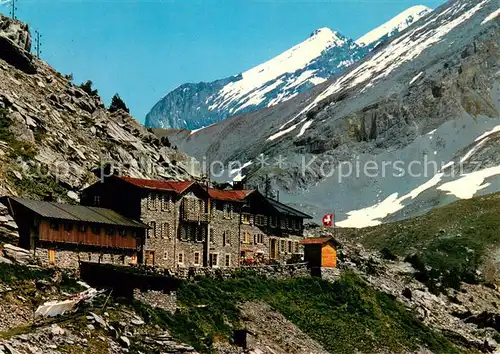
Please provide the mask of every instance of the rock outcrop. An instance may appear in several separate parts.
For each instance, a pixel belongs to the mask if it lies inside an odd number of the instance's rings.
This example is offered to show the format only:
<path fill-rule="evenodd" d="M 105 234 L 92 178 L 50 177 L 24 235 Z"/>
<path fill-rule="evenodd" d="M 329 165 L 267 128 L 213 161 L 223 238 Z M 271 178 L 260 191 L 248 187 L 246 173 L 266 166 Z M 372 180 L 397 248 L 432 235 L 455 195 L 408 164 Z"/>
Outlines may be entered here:
<path fill-rule="evenodd" d="M 97 180 L 95 176 L 104 173 L 119 173 L 136 177 L 181 179 L 192 178 L 191 160 L 183 153 L 179 152 L 165 139 L 159 139 L 123 110 L 111 113 L 105 108 L 99 96 L 87 92 L 71 82 L 70 78 L 59 73 L 44 62 L 33 58 L 25 49 L 29 49 L 30 41 L 26 25 L 0 17 L 0 43 L 4 44 L 0 51 L 0 194 L 21 194 L 40 198 L 50 194 L 57 199 L 72 202 L 78 201 L 78 190 Z"/>

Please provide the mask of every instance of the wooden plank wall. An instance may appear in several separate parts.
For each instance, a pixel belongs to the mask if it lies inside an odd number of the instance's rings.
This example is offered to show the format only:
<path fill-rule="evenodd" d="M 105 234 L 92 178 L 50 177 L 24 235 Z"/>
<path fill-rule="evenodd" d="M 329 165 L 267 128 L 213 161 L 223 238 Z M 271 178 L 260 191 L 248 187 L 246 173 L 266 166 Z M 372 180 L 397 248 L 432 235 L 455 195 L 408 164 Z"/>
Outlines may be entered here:
<path fill-rule="evenodd" d="M 76 224 L 72 224 L 72 231 L 67 231 L 63 222 L 59 223 L 59 230 L 54 230 L 52 229 L 48 220 L 42 220 L 40 223 L 39 239 L 43 241 L 57 242 L 95 246 L 128 249 L 136 249 L 137 245 L 137 241 L 134 233 L 132 229 L 126 229 L 126 236 L 120 236 L 117 229 L 115 228 L 112 235 L 107 235 L 104 227 L 100 227 L 100 234 L 94 234 L 89 224 L 86 231 L 87 232 L 80 232 Z"/>
<path fill-rule="evenodd" d="M 328 243 L 322 246 L 322 254 L 321 259 L 322 267 L 325 267 L 336 268 L 337 264 L 337 256 L 335 248 L 330 244 Z"/>

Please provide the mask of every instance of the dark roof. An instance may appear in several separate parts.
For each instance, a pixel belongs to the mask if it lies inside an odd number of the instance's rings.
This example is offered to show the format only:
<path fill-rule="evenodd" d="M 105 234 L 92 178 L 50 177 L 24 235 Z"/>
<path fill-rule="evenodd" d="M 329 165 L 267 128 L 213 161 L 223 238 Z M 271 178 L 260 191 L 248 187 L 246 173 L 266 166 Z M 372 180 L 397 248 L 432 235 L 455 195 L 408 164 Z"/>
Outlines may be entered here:
<path fill-rule="evenodd" d="M 244 202 L 246 197 L 253 192 L 255 191 L 253 190 L 222 190 L 210 188 L 209 187 L 208 192 L 210 198 L 217 200 L 229 201 Z"/>
<path fill-rule="evenodd" d="M 307 238 L 300 242 L 299 243 L 299 244 L 304 245 L 322 245 L 330 241 L 334 243 L 338 243 L 331 237 L 313 237 L 311 238 Z"/>
<path fill-rule="evenodd" d="M 94 223 L 119 226 L 141 228 L 148 228 L 148 226 L 142 223 L 125 217 L 112 210 L 103 208 L 74 205 L 25 199 L 16 197 L 8 197 L 9 199 L 22 205 L 40 216 L 51 219 L 67 220 L 68 221 Z"/>
<path fill-rule="evenodd" d="M 289 206 L 272 199 L 266 197 L 266 199 L 269 203 L 275 210 L 281 214 L 285 214 L 286 215 L 299 217 L 307 219 L 312 219 L 312 217 L 300 211 Z"/>
<path fill-rule="evenodd" d="M 179 194 L 185 191 L 195 183 L 194 181 L 181 181 L 159 180 L 141 179 L 137 178 L 127 177 L 120 177 L 116 176 L 114 177 L 141 188 L 152 190 L 166 191 L 178 193 Z"/>

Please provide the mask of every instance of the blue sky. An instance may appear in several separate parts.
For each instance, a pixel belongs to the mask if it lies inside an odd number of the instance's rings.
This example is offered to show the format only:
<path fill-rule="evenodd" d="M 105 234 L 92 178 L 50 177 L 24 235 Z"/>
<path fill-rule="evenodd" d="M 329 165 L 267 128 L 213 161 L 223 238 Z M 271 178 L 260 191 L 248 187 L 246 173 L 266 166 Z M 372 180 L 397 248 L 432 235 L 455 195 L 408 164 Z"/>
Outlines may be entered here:
<path fill-rule="evenodd" d="M 64 74 L 73 73 L 76 84 L 91 78 L 106 104 L 117 91 L 128 105 L 133 115 L 142 123 L 150 108 L 169 91 L 186 82 L 210 81 L 242 72 L 276 55 L 307 38 L 312 31 L 321 27 L 328 27 L 355 39 L 411 6 L 420 4 L 435 8 L 445 1 L 439 0 L 354 1 L 304 0 L 154 0 L 143 1 L 106 0 L 18 0 L 17 17 L 42 33 L 42 58 Z M 1 5 L 0 12 L 8 15 L 8 5 Z"/>

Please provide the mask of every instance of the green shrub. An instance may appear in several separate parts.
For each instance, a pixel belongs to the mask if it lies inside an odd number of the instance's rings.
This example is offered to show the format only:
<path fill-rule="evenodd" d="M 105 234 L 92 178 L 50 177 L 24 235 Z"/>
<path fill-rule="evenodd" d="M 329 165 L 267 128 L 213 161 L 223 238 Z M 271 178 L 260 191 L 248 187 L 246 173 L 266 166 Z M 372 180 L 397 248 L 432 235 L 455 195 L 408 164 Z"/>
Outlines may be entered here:
<path fill-rule="evenodd" d="M 90 80 L 88 80 L 78 86 L 84 91 L 91 96 L 98 96 L 98 90 L 93 88 L 93 82 Z"/>
<path fill-rule="evenodd" d="M 109 112 L 115 112 L 119 110 L 122 110 L 128 113 L 130 112 L 129 109 L 121 98 L 117 92 L 112 98 L 112 100 L 109 108 Z"/>

